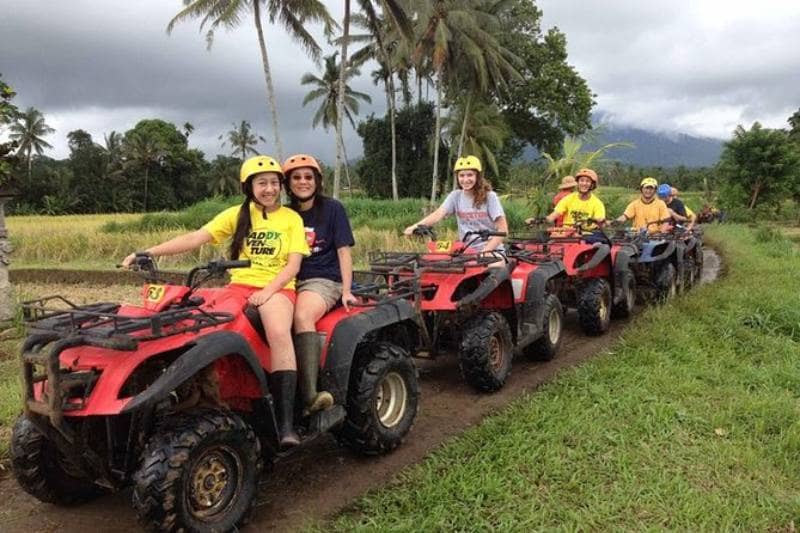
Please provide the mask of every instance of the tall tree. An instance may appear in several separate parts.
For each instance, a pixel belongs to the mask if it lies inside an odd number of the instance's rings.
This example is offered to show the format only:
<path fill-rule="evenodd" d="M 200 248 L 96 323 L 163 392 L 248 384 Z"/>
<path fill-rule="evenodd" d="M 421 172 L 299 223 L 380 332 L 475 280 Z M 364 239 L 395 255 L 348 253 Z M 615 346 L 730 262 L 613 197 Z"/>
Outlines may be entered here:
<path fill-rule="evenodd" d="M 224 134 L 219 136 L 219 140 L 223 140 L 222 147 L 229 145 L 232 150 L 232 154 L 240 157 L 243 162 L 247 158 L 248 154 L 257 154 L 258 152 L 255 147 L 259 141 L 266 142 L 265 138 L 254 132 L 248 121 L 243 120 L 237 125 L 233 123 L 233 128 Z"/>
<path fill-rule="evenodd" d="M 437 123 L 434 141 L 434 162 L 431 195 L 431 203 L 436 201 L 438 182 L 438 159 L 441 136 L 441 115 L 443 91 L 447 90 L 450 82 L 453 91 L 463 90 L 458 84 L 470 79 L 468 90 L 486 92 L 490 87 L 499 88 L 505 86 L 509 77 L 516 73 L 513 63 L 513 56 L 499 42 L 495 34 L 501 31 L 495 11 L 498 7 L 496 2 L 473 0 L 436 0 L 418 4 L 417 18 L 422 28 L 416 54 L 418 58 L 423 56 L 429 59 L 432 69 L 436 74 Z"/>
<path fill-rule="evenodd" d="M 32 165 L 32 154 L 42 155 L 45 148 L 53 148 L 50 144 L 44 140 L 44 136 L 54 133 L 55 129 L 46 124 L 45 119 L 41 112 L 32 107 L 28 107 L 24 112 L 20 113 L 15 123 L 13 123 L 9 129 L 9 138 L 18 144 L 18 153 L 25 154 L 27 165 L 27 171 L 28 179 L 30 182 Z"/>
<path fill-rule="evenodd" d="M 209 49 L 213 43 L 215 30 L 221 26 L 227 29 L 236 28 L 242 21 L 243 17 L 251 11 L 255 25 L 267 89 L 267 98 L 272 120 L 276 151 L 279 158 L 283 159 L 283 149 L 279 129 L 276 100 L 262 23 L 261 8 L 262 0 L 184 0 L 184 8 L 168 23 L 167 32 L 171 33 L 178 22 L 191 19 L 201 19 L 201 30 L 208 24 L 206 40 Z M 321 49 L 306 28 L 307 23 L 322 23 L 327 34 L 331 33 L 334 22 L 321 0 L 264 0 L 270 22 L 279 22 L 294 39 L 316 60 L 321 56 Z"/>
<path fill-rule="evenodd" d="M 15 121 L 19 112 L 17 108 L 11 101 L 16 95 L 16 92 L 7 84 L 2 80 L 2 76 L 0 73 L 0 138 L 4 134 L 7 126 Z M 8 142 L 0 142 L 0 185 L 5 184 L 10 176 L 12 166 L 14 165 L 16 157 L 10 154 L 18 147 L 16 141 L 10 141 Z"/>
<path fill-rule="evenodd" d="M 755 122 L 749 130 L 739 125 L 734 132 L 732 139 L 724 144 L 720 160 L 720 168 L 724 181 L 724 187 L 720 194 L 731 206 L 744 205 L 751 210 L 760 203 L 773 202 L 778 208 L 782 196 L 792 194 L 794 188 L 800 179 L 800 152 L 785 130 L 763 128 L 760 123 Z"/>
<path fill-rule="evenodd" d="M 124 151 L 127 167 L 134 167 L 143 169 L 144 173 L 143 210 L 145 213 L 148 208 L 148 189 L 150 172 L 153 166 L 161 163 L 166 153 L 166 148 L 158 139 L 135 131 L 125 137 Z"/>
<path fill-rule="evenodd" d="M 193 132 L 195 128 L 193 124 L 187 121 L 188 122 L 185 122 L 183 126 L 183 131 L 184 135 L 188 140 L 188 138 Z"/>
<path fill-rule="evenodd" d="M 301 79 L 301 85 L 309 85 L 313 87 L 311 91 L 307 93 L 303 101 L 303 107 L 316 100 L 323 99 L 313 117 L 312 122 L 313 128 L 321 124 L 326 131 L 332 125 L 334 126 L 337 144 L 337 157 L 339 157 L 339 150 L 341 150 L 349 183 L 349 169 L 347 165 L 347 158 L 338 118 L 339 110 L 339 92 L 344 85 L 344 113 L 353 128 L 355 128 L 354 115 L 359 113 L 359 100 L 370 103 L 371 99 L 369 95 L 353 90 L 345 83 L 341 84 L 339 78 L 342 72 L 336 60 L 337 51 L 324 58 L 324 70 L 322 78 L 310 73 L 304 74 Z M 346 80 L 361 74 L 357 68 L 350 66 L 345 73 Z M 334 186 L 334 197 L 339 196 L 338 188 Z"/>
<path fill-rule="evenodd" d="M 342 155 L 344 149 L 342 127 L 345 103 L 345 86 L 346 78 L 345 73 L 348 66 L 348 46 L 350 39 L 350 33 L 351 5 L 350 0 L 344 0 L 344 10 L 341 43 L 341 57 L 338 99 L 337 104 L 338 109 L 336 126 L 337 130 L 337 149 L 336 162 L 334 170 L 334 197 L 338 196 L 340 182 Z M 413 35 L 413 29 L 400 0 L 358 0 L 359 7 L 364 13 L 366 18 L 372 22 L 377 28 L 379 17 L 375 9 L 376 4 L 381 7 L 387 18 L 407 39 L 411 39 Z"/>

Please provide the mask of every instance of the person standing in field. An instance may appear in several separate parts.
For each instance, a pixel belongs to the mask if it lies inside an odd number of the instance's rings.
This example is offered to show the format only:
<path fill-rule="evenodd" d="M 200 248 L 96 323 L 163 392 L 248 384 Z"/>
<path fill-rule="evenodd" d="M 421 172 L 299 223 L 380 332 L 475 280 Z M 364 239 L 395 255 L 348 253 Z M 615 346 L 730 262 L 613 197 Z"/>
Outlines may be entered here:
<path fill-rule="evenodd" d="M 650 233 L 663 232 L 668 231 L 669 227 L 668 222 L 670 218 L 670 213 L 665 203 L 657 197 L 656 193 L 658 186 L 658 181 L 651 177 L 645 177 L 640 183 L 640 198 L 630 202 L 624 211 L 616 220 L 623 223 L 628 220 L 632 220 L 634 229 L 639 230 L 644 230 Z"/>
<path fill-rule="evenodd" d="M 255 156 L 245 161 L 240 170 L 240 182 L 245 198 L 242 204 L 225 209 L 202 228 L 148 248 L 147 252 L 155 257 L 183 253 L 197 248 L 207 243 L 220 244 L 231 238 L 229 253 L 231 260 L 248 259 L 252 263 L 250 267 L 232 270 L 228 290 L 237 292 L 246 301 L 257 308 L 264 327 L 270 348 L 269 389 L 275 399 L 281 448 L 299 445 L 299 438 L 294 428 L 294 407 L 297 379 L 296 363 L 291 331 L 295 300 L 295 278 L 300 268 L 303 256 L 309 255 L 302 219 L 296 212 L 280 205 L 280 194 L 284 175 L 277 161 L 269 156 Z M 128 269 L 133 263 L 136 254 L 129 254 L 121 264 Z"/>
<path fill-rule="evenodd" d="M 294 342 L 299 372 L 299 383 L 305 409 L 309 413 L 330 408 L 335 400 L 328 391 L 317 391 L 321 348 L 320 338 L 316 332 L 316 323 L 330 310 L 340 303 L 349 311 L 349 305 L 357 301 L 351 292 L 352 278 L 352 261 L 351 248 L 355 243 L 349 220 L 343 205 L 336 200 L 323 195 L 322 170 L 316 159 L 309 155 L 298 154 L 288 157 L 281 167 L 286 177 L 285 186 L 291 208 L 301 215 L 305 229 L 305 235 L 311 254 L 303 260 L 297 278 L 297 301 L 294 313 Z"/>
<path fill-rule="evenodd" d="M 570 175 L 563 177 L 561 183 L 558 188 L 558 192 L 554 195 L 552 203 L 553 207 L 557 206 L 560 200 L 574 192 L 577 185 L 574 177 Z M 562 226 L 564 215 L 559 215 L 555 220 L 555 226 Z"/>
<path fill-rule="evenodd" d="M 455 214 L 458 228 L 459 239 L 463 241 L 467 232 L 484 230 L 507 233 L 508 229 L 506 217 L 499 199 L 488 181 L 484 178 L 480 159 L 474 156 L 468 156 L 457 159 L 454 168 L 459 188 L 451 192 L 437 209 L 419 221 L 405 228 L 404 235 L 411 236 L 418 225 L 434 225 L 446 217 Z M 469 246 L 478 252 L 487 252 L 503 249 L 503 237 L 494 236 L 485 241 L 478 240 Z"/>

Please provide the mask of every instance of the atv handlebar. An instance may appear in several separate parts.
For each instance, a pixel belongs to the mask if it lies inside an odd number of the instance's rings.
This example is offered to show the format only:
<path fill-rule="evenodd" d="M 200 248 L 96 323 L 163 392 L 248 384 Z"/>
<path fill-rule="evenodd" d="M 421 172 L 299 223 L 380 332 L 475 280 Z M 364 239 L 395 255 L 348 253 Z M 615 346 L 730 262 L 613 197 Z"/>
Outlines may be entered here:
<path fill-rule="evenodd" d="M 431 240 L 435 241 L 437 240 L 437 236 L 434 230 L 431 226 L 425 225 L 417 225 L 414 229 L 412 233 L 414 235 L 424 237 L 430 237 Z"/>

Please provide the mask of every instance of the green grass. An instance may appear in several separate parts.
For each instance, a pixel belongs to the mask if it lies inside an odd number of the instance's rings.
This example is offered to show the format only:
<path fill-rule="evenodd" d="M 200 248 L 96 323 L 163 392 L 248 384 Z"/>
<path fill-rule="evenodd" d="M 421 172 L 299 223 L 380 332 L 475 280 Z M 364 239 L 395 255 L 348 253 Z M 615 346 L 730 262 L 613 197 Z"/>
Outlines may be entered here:
<path fill-rule="evenodd" d="M 312 528 L 328 531 L 573 530 L 793 530 L 800 506 L 800 479 L 797 475 L 800 446 L 800 295 L 796 285 L 800 269 L 799 252 L 776 232 L 735 226 L 709 228 L 708 237 L 725 255 L 727 274 L 721 281 L 698 289 L 664 307 L 649 309 L 639 316 L 609 353 L 568 371 L 536 393 L 524 397 L 440 449 L 419 465 L 403 471 L 384 489 L 370 492 L 332 522 L 312 524 Z"/>

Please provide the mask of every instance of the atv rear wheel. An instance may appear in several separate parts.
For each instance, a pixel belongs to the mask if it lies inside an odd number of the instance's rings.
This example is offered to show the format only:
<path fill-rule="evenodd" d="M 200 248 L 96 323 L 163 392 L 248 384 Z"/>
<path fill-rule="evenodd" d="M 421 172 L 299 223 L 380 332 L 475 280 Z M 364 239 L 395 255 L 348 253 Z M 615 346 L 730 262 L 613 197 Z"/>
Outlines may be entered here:
<path fill-rule="evenodd" d="M 357 452 L 370 455 L 386 453 L 397 447 L 411 428 L 417 415 L 419 391 L 416 368 L 410 355 L 404 348 L 389 342 L 371 342 L 360 346 L 355 355 L 355 361 L 350 378 L 346 409 L 347 415 L 345 422 L 334 431 L 341 442 Z"/>
<path fill-rule="evenodd" d="M 634 273 L 628 269 L 623 276 L 622 287 L 622 299 L 612 307 L 612 318 L 627 318 L 631 316 L 635 307 L 636 299 L 636 281 Z"/>
<path fill-rule="evenodd" d="M 259 443 L 251 427 L 235 414 L 209 409 L 197 409 L 165 419 L 143 452 L 139 469 L 134 475 L 133 506 L 142 525 L 148 530 L 171 531 L 181 530 L 196 531 L 230 531 L 245 521 L 252 507 L 261 466 Z"/>
<path fill-rule="evenodd" d="M 612 303 L 611 289 L 608 281 L 602 278 L 593 278 L 584 283 L 578 294 L 577 312 L 580 325 L 585 334 L 594 336 L 603 334 L 609 329 Z"/>
<path fill-rule="evenodd" d="M 554 294 L 548 294 L 545 298 L 544 302 L 543 325 L 543 336 L 525 348 L 524 352 L 527 357 L 533 360 L 546 361 L 552 360 L 557 354 L 562 340 L 563 326 L 563 309 L 559 300 Z"/>
<path fill-rule="evenodd" d="M 670 299 L 675 297 L 677 293 L 677 279 L 676 270 L 673 264 L 669 263 L 665 263 L 659 270 L 656 277 L 656 302 L 660 304 L 666 303 Z"/>
<path fill-rule="evenodd" d="M 70 463 L 51 441 L 45 437 L 24 414 L 18 418 L 13 428 L 10 446 L 12 472 L 21 487 L 27 492 L 43 502 L 64 505 L 76 504 L 90 500 L 103 492 L 102 488 L 96 485 L 79 469 Z"/>
<path fill-rule="evenodd" d="M 502 388 L 510 372 L 512 361 L 512 344 L 510 328 L 504 316 L 496 312 L 488 312 L 484 311 L 467 321 L 464 327 L 459 353 L 459 364 L 462 375 L 467 383 L 479 391 L 492 392 Z"/>

